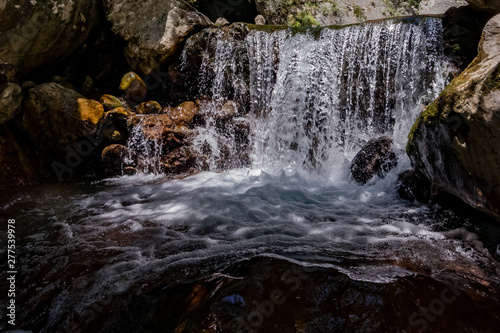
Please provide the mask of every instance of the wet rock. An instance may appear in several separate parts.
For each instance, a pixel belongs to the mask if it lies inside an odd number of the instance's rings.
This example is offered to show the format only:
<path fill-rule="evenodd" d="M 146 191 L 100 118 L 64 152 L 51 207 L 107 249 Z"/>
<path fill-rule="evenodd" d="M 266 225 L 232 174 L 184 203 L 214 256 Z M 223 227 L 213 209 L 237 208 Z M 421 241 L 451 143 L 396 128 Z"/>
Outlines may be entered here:
<path fill-rule="evenodd" d="M 148 0 L 138 2 L 134 0 L 109 0 L 103 2 L 108 20 L 112 25 L 112 31 L 127 42 L 125 53 L 127 60 L 133 69 L 144 74 L 149 74 L 157 67 L 163 63 L 177 52 L 186 38 L 197 29 L 211 25 L 210 20 L 185 1 L 177 0 Z"/>
<path fill-rule="evenodd" d="M 47 83 L 35 87 L 29 90 L 23 113 L 23 127 L 27 132 L 31 140 L 39 149 L 43 150 L 64 151 L 67 145 L 81 138 L 96 132 L 98 124 L 104 113 L 104 109 L 102 105 L 96 101 L 87 99 L 75 91 L 64 87 L 55 83 Z"/>
<path fill-rule="evenodd" d="M 162 112 L 162 108 L 161 106 L 158 102 L 154 101 L 149 101 L 139 104 L 136 108 L 136 113 L 144 115 L 149 114 L 158 114 Z"/>
<path fill-rule="evenodd" d="M 128 130 L 129 119 L 133 116 L 133 113 L 122 107 L 118 107 L 104 114 L 104 119 L 100 128 L 102 132 L 104 139 L 116 143 L 124 143 L 128 138 L 129 133 Z"/>
<path fill-rule="evenodd" d="M 165 172 L 177 174 L 180 173 L 185 173 L 195 166 L 196 162 L 196 155 L 187 147 L 178 147 L 167 154 L 164 166 L 165 166 Z"/>
<path fill-rule="evenodd" d="M 457 7 L 466 6 L 469 4 L 464 0 L 422 0 L 419 5 L 419 15 L 439 15 L 443 14 L 452 7 Z"/>
<path fill-rule="evenodd" d="M 130 119 L 130 127 L 140 126 L 140 129 L 144 137 L 149 140 L 163 140 L 167 135 L 171 133 L 175 127 L 174 121 L 167 115 L 162 114 L 162 115 L 135 116 Z"/>
<path fill-rule="evenodd" d="M 215 25 L 228 25 L 231 23 L 228 20 L 222 17 L 220 17 L 216 20 Z"/>
<path fill-rule="evenodd" d="M 410 133 L 407 151 L 415 168 L 421 172 L 442 191 L 454 195 L 474 208 L 494 216 L 500 217 L 500 136 L 496 133 L 500 133 L 500 14 L 489 21 L 484 29 L 478 56 L 472 64 L 449 84 L 435 101 L 421 114 Z"/>
<path fill-rule="evenodd" d="M 106 111 L 109 111 L 117 108 L 122 107 L 122 102 L 116 97 L 112 95 L 104 94 L 99 100 L 99 101 L 103 106 Z"/>
<path fill-rule="evenodd" d="M 12 119 L 19 113 L 21 104 L 23 99 L 23 93 L 21 88 L 18 84 L 9 82 L 0 83 L 0 125 Z"/>
<path fill-rule="evenodd" d="M 497 0 L 466 0 L 470 5 L 473 8 L 479 11 L 489 12 L 493 14 L 497 14 L 500 13 L 500 2 Z"/>
<path fill-rule="evenodd" d="M 410 201 L 417 201 L 421 203 L 427 203 L 431 200 L 432 194 L 432 184 L 424 175 L 417 171 L 413 170 L 408 170 L 403 172 L 398 175 L 398 183 L 397 190 L 400 197 L 405 200 Z"/>
<path fill-rule="evenodd" d="M 25 81 L 21 86 L 22 90 L 25 91 L 26 91 L 36 86 L 37 84 L 33 81 Z"/>
<path fill-rule="evenodd" d="M 259 15 L 256 16 L 254 20 L 255 24 L 260 25 L 265 25 L 266 23 L 266 18 L 265 20 L 264 16 L 259 14 Z"/>
<path fill-rule="evenodd" d="M 128 99 L 134 101 L 139 102 L 143 101 L 147 94 L 147 88 L 140 76 L 133 72 L 129 72 L 122 77 L 119 88 L 124 91 Z"/>
<path fill-rule="evenodd" d="M 184 126 L 189 125 L 192 121 L 194 117 L 198 112 L 198 108 L 194 102 L 188 101 L 184 102 L 176 107 L 167 111 L 167 113 L 172 120 L 179 126 Z"/>
<path fill-rule="evenodd" d="M 23 77 L 34 69 L 47 65 L 56 64 L 62 59 L 80 48 L 95 27 L 101 22 L 100 7 L 100 0 L 79 0 L 69 1 L 55 0 L 51 1 L 47 0 L 5 0 L 0 2 L 0 80 L 12 81 Z"/>
<path fill-rule="evenodd" d="M 102 170 L 106 176 L 110 176 L 121 175 L 128 162 L 127 160 L 130 155 L 130 152 L 128 148 L 122 145 L 118 144 L 113 144 L 108 146 L 102 151 L 101 156 L 101 160 Z"/>
<path fill-rule="evenodd" d="M 379 138 L 370 140 L 356 155 L 352 161 L 351 168 L 350 166 L 351 173 L 356 181 L 364 184 L 374 176 L 384 177 L 387 173 L 397 165 L 397 157 L 394 151 L 392 138 L 388 137 L 381 137 Z"/>

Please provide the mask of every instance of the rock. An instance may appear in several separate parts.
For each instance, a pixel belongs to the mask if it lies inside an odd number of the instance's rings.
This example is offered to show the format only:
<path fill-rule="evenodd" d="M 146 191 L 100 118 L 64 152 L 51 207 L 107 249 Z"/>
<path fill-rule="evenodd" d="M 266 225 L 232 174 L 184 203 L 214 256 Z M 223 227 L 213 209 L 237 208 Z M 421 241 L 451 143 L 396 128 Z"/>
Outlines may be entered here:
<path fill-rule="evenodd" d="M 450 8 L 445 14 L 443 18 L 443 30 L 444 52 L 453 62 L 459 69 L 457 75 L 469 65 L 477 55 L 477 45 L 479 44 L 485 24 L 493 17 L 488 13 L 478 13 L 469 6 L 457 8 Z"/>
<path fill-rule="evenodd" d="M 176 174 L 188 172 L 192 168 L 196 165 L 196 156 L 189 148 L 185 147 L 178 147 L 169 152 L 166 156 L 165 162 L 164 164 L 166 172 Z"/>
<path fill-rule="evenodd" d="M 469 4 L 464 0 L 422 0 L 419 5 L 419 15 L 441 15 L 451 8 L 456 7 L 466 6 Z"/>
<path fill-rule="evenodd" d="M 432 194 L 432 184 L 424 175 L 417 171 L 413 170 L 408 170 L 403 172 L 398 175 L 398 181 L 397 190 L 400 197 L 405 200 L 410 201 L 417 201 L 421 203 L 427 203 L 431 200 Z"/>
<path fill-rule="evenodd" d="M 78 139 L 96 132 L 99 120 L 103 117 L 104 109 L 102 105 L 96 101 L 87 99 L 75 91 L 61 86 L 55 83 L 47 83 L 35 87 L 29 90 L 23 113 L 23 125 L 34 145 L 43 150 L 50 150 L 63 152 L 68 145 Z"/>
<path fill-rule="evenodd" d="M 215 25 L 221 25 L 221 26 L 225 25 L 229 25 L 231 23 L 228 20 L 222 17 L 220 17 L 216 20 Z"/>
<path fill-rule="evenodd" d="M 122 77 L 119 88 L 125 92 L 127 98 L 134 101 L 139 102 L 143 101 L 147 94 L 147 89 L 146 85 L 142 79 L 137 74 L 133 72 L 129 72 Z"/>
<path fill-rule="evenodd" d="M 12 119 L 19 113 L 21 104 L 23 99 L 23 93 L 21 88 L 18 84 L 9 82 L 0 83 L 0 125 Z"/>
<path fill-rule="evenodd" d="M 500 2 L 497 0 L 466 0 L 472 8 L 477 9 L 475 10 L 489 12 L 493 14 L 497 14 L 500 13 Z"/>
<path fill-rule="evenodd" d="M 122 107 L 122 102 L 116 97 L 111 95 L 105 94 L 104 96 L 103 94 L 99 100 L 99 101 L 103 106 L 106 111 L 109 111 L 117 108 Z"/>
<path fill-rule="evenodd" d="M 127 167 L 131 160 L 131 153 L 128 148 L 122 145 L 118 144 L 113 144 L 108 146 L 102 151 L 101 156 L 102 171 L 103 171 L 105 175 L 109 176 L 122 175 L 125 167 Z"/>
<path fill-rule="evenodd" d="M 30 89 L 36 86 L 37 84 L 33 81 L 25 81 L 21 86 L 22 90 L 25 91 Z"/>
<path fill-rule="evenodd" d="M 5 125 L 0 125 L 0 192 L 12 193 L 13 188 L 19 186 L 28 185 L 36 182 L 43 170 L 39 164 L 39 159 L 36 153 L 25 142 L 25 138 L 12 130 Z"/>
<path fill-rule="evenodd" d="M 163 63 L 177 52 L 186 38 L 197 29 L 211 25 L 210 20 L 186 2 L 181 0 L 147 0 L 138 2 L 134 0 L 108 0 L 103 2 L 108 20 L 112 25 L 112 31 L 127 42 L 125 53 L 127 60 L 133 69 L 144 74 L 149 74 L 157 67 Z"/>
<path fill-rule="evenodd" d="M 127 139 L 129 134 L 128 129 L 129 120 L 134 114 L 122 107 L 117 108 L 112 110 L 105 113 L 103 122 L 100 128 L 101 132 L 102 130 L 103 138 L 106 140 L 117 143 L 124 143 Z"/>
<path fill-rule="evenodd" d="M 92 31 L 101 22 L 100 0 L 75 0 L 71 1 L 59 0 L 2 0 L 0 4 L 0 80 L 12 81 L 24 77 L 33 70 L 42 66 L 57 64 L 64 58 L 80 48 Z"/>
<path fill-rule="evenodd" d="M 265 25 L 266 23 L 266 18 L 265 20 L 264 16 L 259 14 L 259 15 L 256 16 L 254 20 L 255 24 L 260 25 Z"/>
<path fill-rule="evenodd" d="M 479 49 L 479 55 L 471 65 L 448 85 L 441 94 L 420 116 L 410 132 L 407 151 L 415 168 L 421 172 L 441 190 L 457 197 L 476 209 L 497 217 L 500 217 L 500 134 L 500 73 L 500 15 L 496 15 L 485 27 Z"/>
<path fill-rule="evenodd" d="M 197 0 L 197 8 L 206 15 L 213 21 L 217 20 L 218 18 L 222 17 L 231 22 L 252 22 L 253 18 L 258 14 L 255 5 L 259 4 L 260 0 L 256 1 L 250 0 L 251 1 L 237 0 L 219 0 L 215 1 L 211 0 Z"/>
<path fill-rule="evenodd" d="M 163 140 L 174 129 L 175 125 L 174 121 L 167 115 L 149 115 L 147 116 L 133 116 L 130 120 L 130 126 L 134 127 L 136 126 L 140 126 L 140 129 L 144 137 L 149 140 Z"/>
<path fill-rule="evenodd" d="M 162 112 L 162 108 L 160 104 L 158 102 L 154 101 L 149 101 L 139 104 L 136 108 L 136 113 L 145 115 L 146 114 L 158 114 Z"/>
<path fill-rule="evenodd" d="M 187 101 L 168 111 L 167 113 L 170 117 L 176 124 L 180 126 L 184 125 L 185 126 L 191 123 L 194 117 L 198 112 L 198 108 L 194 102 Z"/>
<path fill-rule="evenodd" d="M 397 165 L 397 157 L 394 151 L 392 138 L 388 137 L 381 137 L 379 138 L 370 140 L 367 144 L 363 146 L 353 159 L 350 169 L 353 176 L 356 181 L 364 184 L 374 176 L 384 177 L 387 173 Z"/>

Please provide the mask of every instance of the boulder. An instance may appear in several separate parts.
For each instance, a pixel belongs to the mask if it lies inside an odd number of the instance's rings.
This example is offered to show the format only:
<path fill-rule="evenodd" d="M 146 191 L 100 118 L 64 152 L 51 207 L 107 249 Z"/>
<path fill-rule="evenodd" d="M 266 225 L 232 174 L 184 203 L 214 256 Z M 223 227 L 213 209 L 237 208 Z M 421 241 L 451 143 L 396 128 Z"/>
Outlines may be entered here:
<path fill-rule="evenodd" d="M 134 0 L 109 0 L 103 1 L 108 21 L 112 24 L 112 31 L 127 42 L 125 53 L 127 60 L 133 69 L 144 74 L 149 74 L 158 66 L 163 63 L 177 52 L 186 38 L 196 30 L 211 25 L 210 20 L 186 2 L 181 0 L 147 0 L 138 2 Z"/>
<path fill-rule="evenodd" d="M 81 47 L 91 32 L 101 22 L 100 0 L 74 0 L 70 1 L 62 0 L 2 0 L 0 4 L 0 80 L 12 81 L 23 77 L 31 71 L 42 66 L 56 64 L 62 59 Z"/>
<path fill-rule="evenodd" d="M 122 145 L 118 144 L 113 144 L 108 146 L 102 151 L 101 156 L 101 160 L 102 170 L 105 175 L 109 176 L 122 175 L 125 167 L 126 169 L 129 165 L 132 160 L 131 153 L 128 148 Z"/>
<path fill-rule="evenodd" d="M 134 127 L 138 126 L 141 132 L 145 139 L 150 140 L 162 140 L 175 128 L 175 124 L 173 120 L 167 115 L 161 115 L 134 116 L 130 119 L 130 126 Z"/>
<path fill-rule="evenodd" d="M 139 75 L 133 72 L 129 72 L 122 77 L 119 88 L 125 92 L 126 97 L 130 100 L 137 102 L 143 101 L 146 97 L 148 91 L 146 85 Z"/>
<path fill-rule="evenodd" d="M 10 120 L 19 113 L 21 104 L 23 99 L 23 93 L 21 88 L 18 84 L 9 82 L 0 83 L 0 125 Z"/>
<path fill-rule="evenodd" d="M 180 126 L 184 126 L 189 125 L 192 121 L 194 117 L 198 112 L 198 108 L 194 102 L 188 101 L 182 103 L 176 107 L 167 110 L 168 115 L 176 124 Z"/>
<path fill-rule="evenodd" d="M 216 20 L 215 25 L 228 25 L 231 23 L 228 20 L 222 17 L 220 17 Z"/>
<path fill-rule="evenodd" d="M 459 7 L 468 5 L 467 1 L 463 0 L 422 0 L 419 5 L 419 15 L 442 15 L 448 10 L 453 7 Z"/>
<path fill-rule="evenodd" d="M 403 172 L 398 175 L 398 181 L 397 190 L 400 197 L 405 200 L 410 201 L 417 201 L 421 203 L 427 203 L 431 200 L 433 192 L 431 183 L 423 174 L 418 171 L 412 170 L 408 170 Z"/>
<path fill-rule="evenodd" d="M 147 101 L 149 102 L 144 102 L 138 105 L 136 108 L 135 112 L 138 114 L 158 114 L 162 112 L 162 108 L 160 104 L 158 102 L 154 101 Z"/>
<path fill-rule="evenodd" d="M 447 86 L 436 101 L 429 105 L 419 117 L 410 132 L 407 150 L 414 167 L 424 175 L 441 190 L 457 197 L 471 206 L 477 209 L 500 218 L 500 134 L 500 73 L 500 14 L 489 21 L 484 29 L 478 56 L 470 66 Z"/>
<path fill-rule="evenodd" d="M 104 113 L 104 108 L 99 102 L 85 98 L 75 91 L 64 87 L 55 83 L 47 83 L 35 87 L 29 90 L 23 113 L 23 126 L 35 146 L 42 150 L 50 150 L 58 152 L 63 152 L 68 145 L 74 142 L 78 139 L 92 134 L 96 132 L 98 124 Z"/>
<path fill-rule="evenodd" d="M 106 111 L 109 111 L 123 106 L 121 101 L 116 97 L 112 95 L 105 94 L 104 96 L 103 94 L 99 100 L 99 101 L 103 106 Z"/>
<path fill-rule="evenodd" d="M 266 23 L 266 18 L 265 20 L 264 16 L 259 14 L 259 15 L 256 16 L 254 20 L 255 24 L 260 25 L 265 25 Z"/>
<path fill-rule="evenodd" d="M 472 8 L 477 9 L 475 10 L 489 12 L 493 14 L 497 14 L 500 13 L 500 2 L 497 0 L 466 0 Z"/>
<path fill-rule="evenodd" d="M 370 140 L 367 144 L 363 146 L 353 159 L 350 169 L 353 177 L 357 182 L 364 184 L 368 182 L 373 176 L 377 175 L 382 178 L 392 169 L 397 165 L 397 156 L 393 149 L 394 143 L 392 138 L 386 136 Z"/>
<path fill-rule="evenodd" d="M 102 131 L 103 137 L 106 140 L 116 143 L 124 143 L 127 139 L 129 135 L 128 126 L 130 118 L 133 116 L 133 113 L 126 109 L 122 107 L 117 108 L 112 110 L 105 113 L 103 121 L 100 127 L 100 131 Z"/>

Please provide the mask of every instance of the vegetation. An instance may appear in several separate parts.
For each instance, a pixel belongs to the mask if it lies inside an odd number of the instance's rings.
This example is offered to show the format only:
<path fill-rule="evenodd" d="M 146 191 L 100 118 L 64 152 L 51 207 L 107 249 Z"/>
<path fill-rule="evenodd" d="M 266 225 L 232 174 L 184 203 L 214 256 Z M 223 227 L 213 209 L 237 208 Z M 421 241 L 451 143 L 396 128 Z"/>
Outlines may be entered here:
<path fill-rule="evenodd" d="M 354 8 L 354 14 L 358 20 L 358 21 L 362 22 L 366 20 L 366 15 L 365 17 L 363 9 L 359 6 L 356 5 Z"/>
<path fill-rule="evenodd" d="M 306 26 L 319 25 L 319 23 L 315 16 L 318 12 L 324 15 L 337 15 L 339 12 L 338 4 L 333 0 L 256 0 L 259 2 L 264 4 L 266 8 L 268 17 L 272 17 L 271 22 L 282 23 L 286 23 L 287 25 L 296 27 L 301 26 Z M 286 17 L 286 21 L 282 20 Z"/>

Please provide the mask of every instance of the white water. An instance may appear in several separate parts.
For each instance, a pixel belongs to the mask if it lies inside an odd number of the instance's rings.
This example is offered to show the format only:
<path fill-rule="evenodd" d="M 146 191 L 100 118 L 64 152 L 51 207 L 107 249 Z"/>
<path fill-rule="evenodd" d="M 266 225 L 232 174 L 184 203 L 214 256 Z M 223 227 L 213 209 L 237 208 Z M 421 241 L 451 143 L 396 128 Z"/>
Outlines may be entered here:
<path fill-rule="evenodd" d="M 217 39 L 215 54 L 212 58 L 207 49 L 200 71 L 200 81 L 204 83 L 202 90 L 211 92 L 213 100 L 208 113 L 213 114 L 223 101 L 230 97 L 242 103 L 245 93 L 249 94 L 250 112 L 247 116 L 251 129 L 253 167 L 274 174 L 284 169 L 289 173 L 299 172 L 306 177 L 316 173 L 327 179 L 343 177 L 346 166 L 360 147 L 370 139 L 385 135 L 393 137 L 401 149 L 405 146 L 410 128 L 425 105 L 434 99 L 445 86 L 447 63 L 442 50 L 442 27 L 439 19 L 424 19 L 409 23 L 389 21 L 339 29 L 325 29 L 296 34 L 290 30 L 280 30 L 273 32 L 251 31 L 245 39 L 245 51 L 241 51 L 241 45 L 217 33 L 212 36 Z M 209 144 L 215 157 L 220 156 L 218 143 L 222 140 L 234 142 L 226 133 L 218 133 L 214 122 L 209 121 L 198 137 L 199 151 L 203 144 Z M 250 69 L 249 83 L 245 86 L 242 64 L 247 61 Z"/>

